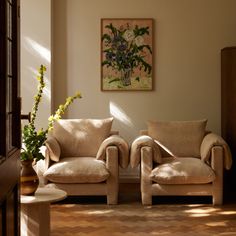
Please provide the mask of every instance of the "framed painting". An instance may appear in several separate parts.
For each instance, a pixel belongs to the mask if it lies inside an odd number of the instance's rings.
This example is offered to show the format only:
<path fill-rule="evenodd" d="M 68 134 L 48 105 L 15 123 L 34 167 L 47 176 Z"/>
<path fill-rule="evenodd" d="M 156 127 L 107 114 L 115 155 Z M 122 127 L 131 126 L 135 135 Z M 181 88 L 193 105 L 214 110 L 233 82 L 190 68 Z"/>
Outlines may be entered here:
<path fill-rule="evenodd" d="M 153 89 L 153 19 L 109 19 L 101 19 L 101 91 L 135 91 L 139 90 L 146 91 Z"/>

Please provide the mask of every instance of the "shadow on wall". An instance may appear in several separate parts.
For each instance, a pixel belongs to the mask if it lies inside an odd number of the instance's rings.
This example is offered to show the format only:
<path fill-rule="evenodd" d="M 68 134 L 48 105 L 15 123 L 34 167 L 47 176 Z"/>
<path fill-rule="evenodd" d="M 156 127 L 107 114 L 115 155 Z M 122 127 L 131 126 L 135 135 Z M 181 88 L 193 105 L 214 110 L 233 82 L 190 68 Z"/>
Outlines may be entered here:
<path fill-rule="evenodd" d="M 53 9 L 52 17 L 53 15 L 52 22 L 52 43 L 52 68 L 53 66 L 52 75 L 53 81 L 52 92 L 53 100 L 52 109 L 55 110 L 59 105 L 63 103 L 65 98 L 68 96 L 67 91 L 67 79 L 68 81 L 67 74 L 68 67 L 67 62 L 67 1 L 61 0 L 52 1 L 52 11 Z M 64 116 L 66 119 L 66 114 Z"/>

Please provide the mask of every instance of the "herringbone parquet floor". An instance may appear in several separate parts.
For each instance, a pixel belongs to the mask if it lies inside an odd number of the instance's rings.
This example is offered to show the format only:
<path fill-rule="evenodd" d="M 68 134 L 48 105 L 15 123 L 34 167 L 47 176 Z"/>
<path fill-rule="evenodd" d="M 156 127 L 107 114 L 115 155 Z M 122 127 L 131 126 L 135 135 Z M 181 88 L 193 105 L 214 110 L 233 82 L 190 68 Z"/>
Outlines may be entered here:
<path fill-rule="evenodd" d="M 170 199 L 166 203 L 162 198 L 162 202 L 154 201 L 153 206 L 148 207 L 142 206 L 139 198 L 138 191 L 136 193 L 134 188 L 129 187 L 125 190 L 121 191 L 120 201 L 119 205 L 111 206 L 106 205 L 105 198 L 79 198 L 67 200 L 59 204 L 55 204 L 51 206 L 51 236 L 67 236 L 72 235 L 77 236 L 122 236 L 120 235 L 133 236 L 164 235 L 185 236 L 226 235 L 236 235 L 236 203 L 227 203 L 222 206 L 213 207 L 208 199 L 203 199 L 200 203 L 196 203 L 200 199 L 178 199 L 174 198 Z"/>

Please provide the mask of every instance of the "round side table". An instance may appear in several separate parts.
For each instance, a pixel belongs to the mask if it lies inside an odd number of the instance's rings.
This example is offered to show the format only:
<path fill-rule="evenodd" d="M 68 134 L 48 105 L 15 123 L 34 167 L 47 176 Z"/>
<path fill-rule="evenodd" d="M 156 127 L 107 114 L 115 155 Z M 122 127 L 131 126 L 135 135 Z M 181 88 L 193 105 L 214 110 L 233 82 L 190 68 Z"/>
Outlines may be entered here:
<path fill-rule="evenodd" d="M 62 200 L 67 196 L 66 192 L 58 189 L 48 188 L 38 188 L 34 196 L 29 196 L 21 195 L 21 236 L 50 236 L 50 203 Z"/>

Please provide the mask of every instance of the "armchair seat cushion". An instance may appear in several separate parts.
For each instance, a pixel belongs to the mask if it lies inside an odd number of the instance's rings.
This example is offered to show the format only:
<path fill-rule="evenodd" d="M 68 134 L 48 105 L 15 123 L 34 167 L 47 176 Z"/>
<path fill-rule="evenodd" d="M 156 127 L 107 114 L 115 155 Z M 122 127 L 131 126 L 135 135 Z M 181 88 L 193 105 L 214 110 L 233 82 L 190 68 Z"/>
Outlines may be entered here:
<path fill-rule="evenodd" d="M 185 158 L 163 158 L 163 164 L 159 165 L 154 169 L 152 171 L 150 176 L 152 180 L 153 181 L 159 184 L 204 184 L 212 182 L 215 178 L 215 174 L 213 170 L 206 164 L 201 160 L 197 158 L 187 157 L 183 157 Z"/>
<path fill-rule="evenodd" d="M 67 158 L 62 158 L 59 162 L 54 164 L 47 169 L 48 170 L 44 173 L 44 177 L 50 181 L 58 183 L 97 183 L 105 181 L 109 176 L 110 175 L 108 171 L 104 162 L 100 160 L 96 160 L 95 158 L 91 157 L 65 157 Z"/>

